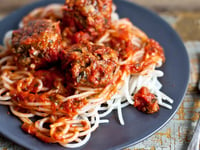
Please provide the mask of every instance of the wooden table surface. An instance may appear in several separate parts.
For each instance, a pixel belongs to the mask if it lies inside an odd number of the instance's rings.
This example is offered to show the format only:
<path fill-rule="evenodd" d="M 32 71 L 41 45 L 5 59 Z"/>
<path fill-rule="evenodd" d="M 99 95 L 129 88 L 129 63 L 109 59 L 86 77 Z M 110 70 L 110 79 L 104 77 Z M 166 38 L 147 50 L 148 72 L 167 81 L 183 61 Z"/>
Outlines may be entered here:
<path fill-rule="evenodd" d="M 175 29 L 182 39 L 185 45 L 190 58 L 191 67 L 190 74 L 190 79 L 188 88 L 182 104 L 178 111 L 171 121 L 162 129 L 149 138 L 138 144 L 128 148 L 125 150 L 183 150 L 187 149 L 188 144 L 191 139 L 195 125 L 199 117 L 200 107 L 200 93 L 197 88 L 197 83 L 199 79 L 200 69 L 200 4 L 199 0 L 174 0 L 169 2 L 168 0 L 129 0 L 145 7 L 155 12 L 159 15 L 165 20 Z M 36 1 L 37 0 L 0 0 L 0 19 L 4 17 L 10 13 L 29 3 Z M 5 150 L 22 150 L 23 148 L 15 144 L 4 137 L 0 136 L 0 149 Z"/>

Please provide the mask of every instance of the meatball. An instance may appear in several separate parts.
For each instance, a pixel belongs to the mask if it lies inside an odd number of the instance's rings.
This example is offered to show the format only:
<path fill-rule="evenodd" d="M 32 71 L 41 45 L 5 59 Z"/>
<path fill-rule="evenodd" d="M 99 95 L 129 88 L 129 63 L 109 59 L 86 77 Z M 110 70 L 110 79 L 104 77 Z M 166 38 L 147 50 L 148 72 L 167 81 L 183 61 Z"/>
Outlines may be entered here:
<path fill-rule="evenodd" d="M 68 47 L 68 49 L 62 51 L 61 54 L 62 68 L 65 72 L 68 83 L 70 80 L 74 86 L 83 86 L 98 87 L 102 87 L 106 85 L 110 82 L 111 82 L 114 75 L 114 72 L 117 66 L 118 58 L 118 53 L 112 49 L 111 48 L 98 45 L 96 45 L 89 43 L 85 43 L 87 44 L 75 44 L 70 47 Z"/>
<path fill-rule="evenodd" d="M 90 33 L 94 37 L 98 35 L 98 34 L 102 34 L 106 29 L 110 27 L 111 21 L 112 4 L 112 0 L 66 0 L 66 4 L 65 2 L 66 7 L 66 11 L 64 15 L 64 22 L 69 26 L 74 26 L 74 25 L 80 30 L 82 30 Z"/>
<path fill-rule="evenodd" d="M 14 53 L 16 62 L 21 66 L 25 66 L 25 67 L 29 66 L 31 69 L 35 69 L 46 66 L 50 63 L 56 62 L 58 59 L 59 52 L 61 48 L 60 44 L 61 42 L 61 36 L 60 32 L 59 23 L 44 19 L 40 19 L 42 20 L 34 20 L 29 22 L 23 26 L 24 27 L 13 31 L 12 40 L 12 52 Z"/>

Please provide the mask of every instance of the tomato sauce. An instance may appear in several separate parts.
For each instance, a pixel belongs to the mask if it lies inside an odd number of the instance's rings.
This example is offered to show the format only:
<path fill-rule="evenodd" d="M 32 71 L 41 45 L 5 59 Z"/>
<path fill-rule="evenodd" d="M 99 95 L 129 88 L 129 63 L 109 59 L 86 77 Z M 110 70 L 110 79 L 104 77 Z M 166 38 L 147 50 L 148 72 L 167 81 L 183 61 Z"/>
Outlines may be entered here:
<path fill-rule="evenodd" d="M 135 107 L 140 111 L 151 114 L 152 113 L 154 113 L 158 111 L 159 110 L 159 106 L 156 98 L 154 94 L 150 93 L 149 89 L 147 87 L 143 87 L 134 95 L 133 100 L 134 98 L 134 107 Z"/>

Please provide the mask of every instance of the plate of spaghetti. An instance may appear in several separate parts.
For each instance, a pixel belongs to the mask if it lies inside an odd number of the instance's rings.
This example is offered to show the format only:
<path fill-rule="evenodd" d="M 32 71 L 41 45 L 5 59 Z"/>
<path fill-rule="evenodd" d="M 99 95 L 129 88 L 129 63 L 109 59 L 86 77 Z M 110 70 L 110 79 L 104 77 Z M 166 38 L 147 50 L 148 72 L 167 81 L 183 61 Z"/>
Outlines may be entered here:
<path fill-rule="evenodd" d="M 189 73 L 189 62 L 187 53 L 180 39 L 170 26 L 155 14 L 135 4 L 120 0 L 88 0 L 50 0 L 37 2 L 20 9 L 0 21 L 0 51 L 0 133 L 11 140 L 28 149 L 121 149 L 139 142 L 150 136 L 161 128 L 173 117 L 180 105 L 187 88 Z"/>

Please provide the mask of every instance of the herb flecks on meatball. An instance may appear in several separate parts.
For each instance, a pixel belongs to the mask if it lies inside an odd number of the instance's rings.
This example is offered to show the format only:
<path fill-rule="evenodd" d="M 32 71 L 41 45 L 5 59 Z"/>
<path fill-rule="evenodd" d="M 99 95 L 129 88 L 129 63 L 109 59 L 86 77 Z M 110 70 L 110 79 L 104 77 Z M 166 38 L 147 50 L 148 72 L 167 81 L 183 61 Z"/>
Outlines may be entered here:
<path fill-rule="evenodd" d="M 110 82 L 112 81 L 117 64 L 118 53 L 112 49 L 108 47 L 88 43 L 84 44 L 77 44 L 73 45 L 67 49 L 62 51 L 61 54 L 62 67 L 64 71 L 65 69 L 67 81 L 71 81 L 75 86 L 83 86 L 98 87 L 102 87 L 106 85 Z"/>
<path fill-rule="evenodd" d="M 66 6 L 66 11 L 64 15 L 64 21 L 67 25 L 71 26 L 75 26 L 74 25 L 80 30 L 82 30 L 88 32 L 93 36 L 95 37 L 96 36 L 103 33 L 104 31 L 110 27 L 111 21 L 112 4 L 112 0 L 66 0 L 65 4 Z"/>
<path fill-rule="evenodd" d="M 39 20 L 34 20 L 29 22 L 23 26 L 24 27 L 13 31 L 12 40 L 12 46 L 13 44 L 12 52 L 14 53 L 16 62 L 23 66 L 28 66 L 32 69 L 35 69 L 46 66 L 50 63 L 52 63 L 58 60 L 58 55 L 60 50 L 61 36 L 60 32 L 59 23 L 57 22 L 52 22 L 51 20 L 41 19 L 37 19 Z"/>

